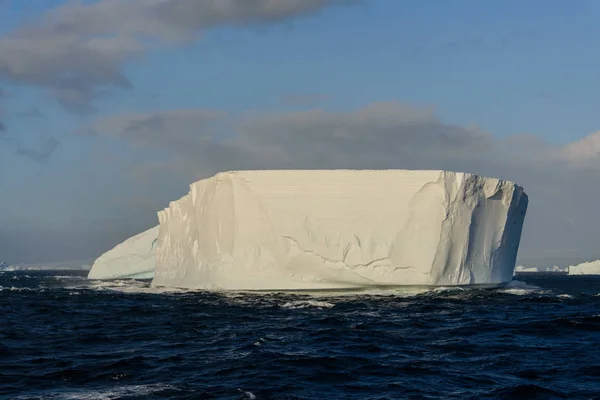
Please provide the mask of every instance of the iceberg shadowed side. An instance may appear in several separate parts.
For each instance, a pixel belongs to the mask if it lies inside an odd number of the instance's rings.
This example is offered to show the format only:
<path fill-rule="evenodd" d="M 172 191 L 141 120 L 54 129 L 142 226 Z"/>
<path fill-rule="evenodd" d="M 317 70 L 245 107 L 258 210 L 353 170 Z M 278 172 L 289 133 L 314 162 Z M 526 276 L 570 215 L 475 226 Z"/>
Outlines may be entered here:
<path fill-rule="evenodd" d="M 106 280 L 115 279 L 152 279 L 154 275 L 155 263 L 155 255 L 157 246 L 158 226 L 157 226 L 128 239 L 102 255 L 95 261 L 88 275 L 88 279 Z"/>
<path fill-rule="evenodd" d="M 355 288 L 382 285 L 496 285 L 511 281 L 529 199 L 522 188 L 511 182 L 464 173 L 440 171 L 384 170 L 269 170 L 224 172 L 191 184 L 189 193 L 158 214 L 160 225 L 153 286 L 226 290 L 285 290 Z"/>

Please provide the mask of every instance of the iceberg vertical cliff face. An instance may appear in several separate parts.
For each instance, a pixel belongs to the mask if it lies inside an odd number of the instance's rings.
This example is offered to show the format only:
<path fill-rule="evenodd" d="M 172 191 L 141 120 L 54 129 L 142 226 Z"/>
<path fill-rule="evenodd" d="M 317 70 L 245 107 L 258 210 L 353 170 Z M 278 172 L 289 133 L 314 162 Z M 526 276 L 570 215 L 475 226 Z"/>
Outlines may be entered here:
<path fill-rule="evenodd" d="M 453 285 L 498 284 L 511 281 L 528 201 L 522 188 L 510 182 L 467 174 L 441 171 L 374 170 L 286 171 L 242 171 L 221 173 L 192 184 L 188 194 L 159 213 L 159 241 L 153 285 L 190 288 L 246 290 L 276 290 L 350 288 L 377 285 Z"/>
<path fill-rule="evenodd" d="M 100 256 L 94 263 L 88 275 L 88 279 L 97 279 L 101 280 L 116 279 L 152 279 L 154 275 L 155 263 L 155 257 L 159 227 L 157 226 L 128 239 L 114 248 Z"/>

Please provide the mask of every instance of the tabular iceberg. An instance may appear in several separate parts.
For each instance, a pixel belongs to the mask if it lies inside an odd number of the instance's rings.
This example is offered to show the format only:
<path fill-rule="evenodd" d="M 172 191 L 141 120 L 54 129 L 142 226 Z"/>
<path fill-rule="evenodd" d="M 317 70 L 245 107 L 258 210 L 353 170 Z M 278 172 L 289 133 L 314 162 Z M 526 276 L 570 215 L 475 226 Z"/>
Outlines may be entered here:
<path fill-rule="evenodd" d="M 189 193 L 158 214 L 160 224 L 153 286 L 226 290 L 286 290 L 354 288 L 382 285 L 494 285 L 511 281 L 529 198 L 522 188 L 511 182 L 468 174 L 442 171 L 378 170 L 271 170 L 225 172 L 191 184 Z"/>
<path fill-rule="evenodd" d="M 585 262 L 577 265 L 573 265 L 568 267 L 568 275 L 600 275 L 600 260 L 595 260 L 597 261 Z"/>
<path fill-rule="evenodd" d="M 537 273 L 541 271 L 536 267 L 532 267 L 516 266 L 515 269 L 515 273 Z"/>
<path fill-rule="evenodd" d="M 550 267 L 534 267 L 516 266 L 515 269 L 515 273 L 563 273 L 567 272 L 566 268 L 565 267 L 561 267 L 554 265 L 556 266 Z"/>
<path fill-rule="evenodd" d="M 88 279 L 97 279 L 101 280 L 118 279 L 152 279 L 154 275 L 155 263 L 155 255 L 157 246 L 158 226 L 157 226 L 128 239 L 102 255 L 95 261 L 88 275 Z"/>

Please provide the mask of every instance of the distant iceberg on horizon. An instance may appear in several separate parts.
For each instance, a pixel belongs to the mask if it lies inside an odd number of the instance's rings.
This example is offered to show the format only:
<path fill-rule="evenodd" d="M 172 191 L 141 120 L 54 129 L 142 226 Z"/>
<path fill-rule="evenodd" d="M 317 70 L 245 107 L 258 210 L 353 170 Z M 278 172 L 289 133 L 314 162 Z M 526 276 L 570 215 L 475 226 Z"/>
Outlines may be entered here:
<path fill-rule="evenodd" d="M 159 213 L 159 225 L 128 240 L 106 253 L 95 262 L 90 273 L 90 279 L 109 279 L 141 276 L 153 278 L 152 286 L 218 290 L 285 290 L 357 288 L 375 286 L 499 285 L 511 281 L 529 199 L 522 188 L 512 182 L 464 173 L 433 170 L 266 170 L 225 172 L 190 184 L 190 192 Z"/>
<path fill-rule="evenodd" d="M 22 264 L 12 265 L 0 260 L 0 271 L 50 271 L 54 270 L 69 271 L 83 271 L 90 270 L 91 265 L 89 265 L 88 260 L 84 261 L 79 260 L 75 261 L 49 262 L 38 264 Z"/>
<path fill-rule="evenodd" d="M 515 267 L 515 274 L 518 273 L 563 273 L 567 272 L 567 271 L 566 267 L 561 268 L 561 267 L 554 265 L 556 266 L 550 267 L 527 267 L 519 265 Z"/>
<path fill-rule="evenodd" d="M 14 267 L 9 264 L 6 262 L 2 260 L 0 260 L 0 271 L 5 271 L 14 270 Z"/>
<path fill-rule="evenodd" d="M 596 260 L 594 261 L 586 262 L 576 265 L 572 265 L 568 267 L 568 275 L 600 275 L 600 260 Z"/>

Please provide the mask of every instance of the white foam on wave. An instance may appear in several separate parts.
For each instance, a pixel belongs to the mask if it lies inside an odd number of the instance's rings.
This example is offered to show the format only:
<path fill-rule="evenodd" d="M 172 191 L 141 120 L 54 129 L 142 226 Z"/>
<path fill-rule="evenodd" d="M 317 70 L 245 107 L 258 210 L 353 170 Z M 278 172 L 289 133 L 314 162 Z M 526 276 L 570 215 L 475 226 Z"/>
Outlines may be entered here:
<path fill-rule="evenodd" d="M 100 291 L 116 291 L 124 293 L 147 294 L 163 294 L 180 293 L 191 292 L 194 290 L 187 290 L 175 288 L 155 287 L 150 287 L 149 282 L 138 281 L 134 280 L 117 280 L 113 281 L 90 281 L 90 284 L 86 285 L 87 288 Z"/>
<path fill-rule="evenodd" d="M 244 397 L 242 398 L 250 400 L 255 400 L 256 398 L 256 397 L 252 392 L 246 391 L 241 390 L 243 389 L 238 388 L 238 391 L 243 394 Z"/>
<path fill-rule="evenodd" d="M 16 292 L 25 291 L 34 291 L 35 289 L 24 287 L 17 287 L 11 286 L 13 287 L 8 287 L 0 286 L 0 292 L 3 291 L 18 291 Z"/>
<path fill-rule="evenodd" d="M 280 307 L 287 309 L 297 309 L 314 308 L 327 309 L 331 308 L 335 306 L 335 304 L 328 302 L 324 301 L 308 300 L 302 300 L 296 301 L 287 302 Z"/>
<path fill-rule="evenodd" d="M 536 292 L 540 292 L 543 290 L 538 286 L 529 284 L 523 281 L 513 280 L 501 289 L 499 289 L 499 292 L 504 293 L 521 296 L 531 294 Z"/>
<path fill-rule="evenodd" d="M 59 280 L 65 280 L 72 279 L 81 280 L 82 278 L 81 276 L 71 275 L 56 275 L 52 277 Z"/>
<path fill-rule="evenodd" d="M 275 306 L 287 309 L 305 309 L 309 308 L 324 309 L 334 307 L 336 303 L 361 299 L 376 297 L 411 298 L 416 297 L 425 293 L 433 293 L 436 288 L 428 287 L 406 287 L 382 288 L 378 288 L 359 290 L 350 290 L 346 291 L 340 290 L 298 291 L 226 291 L 216 292 L 220 295 L 231 305 L 246 307 Z M 283 300 L 278 296 L 288 296 L 293 299 Z M 457 289 L 462 292 L 466 289 Z M 405 303 L 400 306 L 406 306 Z"/>
<path fill-rule="evenodd" d="M 228 291 L 212 292 L 223 296 L 229 302 L 242 306 L 259 306 L 266 302 L 271 306 L 275 306 L 291 309 L 314 308 L 331 308 L 339 301 L 347 301 L 352 298 L 377 297 L 410 298 L 426 295 L 440 295 L 451 298 L 468 298 L 470 293 L 479 292 L 480 288 L 476 287 L 452 286 L 433 287 L 419 286 L 402 286 L 400 287 L 368 287 L 363 289 L 341 290 L 276 291 Z M 80 294 L 82 290 L 109 291 L 134 294 L 146 294 L 163 295 L 200 293 L 204 290 L 160 287 L 152 287 L 149 281 L 142 281 L 129 279 L 115 280 L 89 280 L 81 277 L 68 275 L 58 275 L 51 277 L 65 283 L 58 287 L 54 285 L 47 287 L 43 285 L 35 288 L 0 286 L 0 291 L 43 291 L 55 289 L 70 289 L 74 295 Z M 570 295 L 561 295 L 520 280 L 514 280 L 502 287 L 489 290 L 493 292 L 524 296 L 533 294 L 542 295 L 550 295 L 555 297 L 570 298 Z M 289 295 L 297 298 L 288 301 L 272 298 L 275 295 Z"/>
<path fill-rule="evenodd" d="M 414 297 L 425 293 L 432 292 L 436 288 L 413 286 L 415 287 L 406 286 L 402 287 L 388 288 L 384 289 L 380 288 L 368 289 L 359 293 L 348 293 L 348 295 L 352 295 L 359 296 L 364 295 L 373 296 L 406 298 Z"/>
<path fill-rule="evenodd" d="M 440 286 L 442 287 L 437 287 L 432 289 L 431 292 L 434 293 L 457 292 L 463 292 L 469 290 L 469 288 L 460 287 L 456 286 Z"/>
<path fill-rule="evenodd" d="M 94 390 L 70 391 L 63 391 L 45 394 L 41 396 L 35 395 L 25 395 L 14 398 L 21 400 L 54 399 L 79 400 L 111 400 L 133 398 L 138 398 L 141 396 L 151 396 L 167 390 L 177 390 L 173 386 L 165 384 L 151 384 L 147 385 L 130 385 L 117 387 L 108 389 Z"/>

